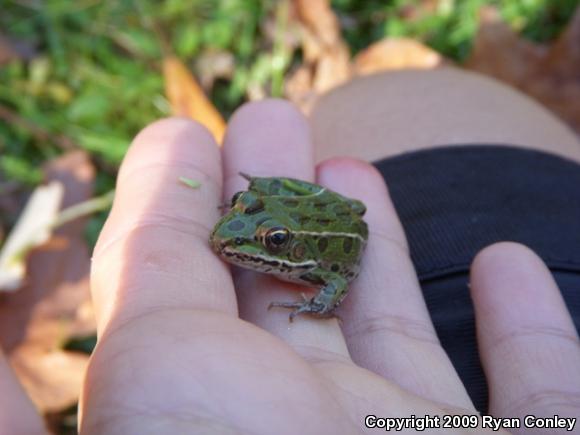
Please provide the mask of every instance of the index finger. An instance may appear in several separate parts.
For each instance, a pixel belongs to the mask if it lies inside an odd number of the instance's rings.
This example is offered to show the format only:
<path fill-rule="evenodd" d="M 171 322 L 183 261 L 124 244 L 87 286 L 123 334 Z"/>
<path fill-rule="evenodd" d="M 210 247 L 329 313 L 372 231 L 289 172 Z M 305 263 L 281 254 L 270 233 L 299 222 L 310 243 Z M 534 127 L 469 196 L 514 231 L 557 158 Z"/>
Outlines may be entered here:
<path fill-rule="evenodd" d="M 208 131 L 199 124 L 185 119 L 174 118 L 156 122 L 143 130 L 134 140 L 124 160 L 118 177 L 116 195 L 112 211 L 100 236 L 93 256 L 91 283 L 99 333 L 112 323 L 124 322 L 152 311 L 177 308 L 208 309 L 237 314 L 236 300 L 230 275 L 223 263 L 212 254 L 208 242 L 209 233 L 219 214 L 217 205 L 221 202 L 222 180 L 220 152 Z M 201 186 L 195 190 L 178 181 L 181 176 L 198 181 Z"/>

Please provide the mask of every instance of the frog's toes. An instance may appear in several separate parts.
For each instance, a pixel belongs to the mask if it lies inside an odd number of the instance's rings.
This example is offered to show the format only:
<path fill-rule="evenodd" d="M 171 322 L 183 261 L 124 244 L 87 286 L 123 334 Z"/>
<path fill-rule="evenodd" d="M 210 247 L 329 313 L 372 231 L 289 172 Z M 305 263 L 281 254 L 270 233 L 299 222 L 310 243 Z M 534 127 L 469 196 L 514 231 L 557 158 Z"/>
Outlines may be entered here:
<path fill-rule="evenodd" d="M 303 301 L 301 302 L 271 302 L 268 307 L 268 311 L 269 310 L 274 307 L 291 308 L 289 309 L 295 308 L 299 308 L 311 302 L 311 298 L 306 295 L 306 294 L 302 292 L 301 294 Z"/>
<path fill-rule="evenodd" d="M 301 297 L 302 295 L 303 302 L 309 302 L 312 298 L 308 296 L 303 292 L 301 292 Z"/>
<path fill-rule="evenodd" d="M 291 323 L 298 314 L 310 314 L 322 318 L 327 318 L 335 316 L 332 311 L 322 304 L 306 297 L 304 294 L 304 302 L 271 302 L 268 308 L 277 307 L 293 309 L 289 316 L 290 323 Z"/>
<path fill-rule="evenodd" d="M 268 307 L 268 311 L 269 310 L 274 307 L 288 308 L 290 309 L 295 308 L 299 308 L 305 304 L 302 302 L 271 302 Z"/>

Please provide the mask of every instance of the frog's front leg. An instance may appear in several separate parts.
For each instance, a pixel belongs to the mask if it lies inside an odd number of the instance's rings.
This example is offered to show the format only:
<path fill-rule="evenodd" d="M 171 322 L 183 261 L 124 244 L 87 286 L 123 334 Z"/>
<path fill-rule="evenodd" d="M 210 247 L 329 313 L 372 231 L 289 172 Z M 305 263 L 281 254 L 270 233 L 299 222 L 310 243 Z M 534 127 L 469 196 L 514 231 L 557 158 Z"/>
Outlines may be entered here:
<path fill-rule="evenodd" d="M 325 284 L 316 295 L 310 299 L 306 298 L 301 302 L 272 302 L 268 308 L 279 307 L 294 309 L 289 316 L 291 323 L 296 315 L 304 313 L 313 315 L 317 317 L 334 317 L 334 310 L 346 296 L 348 289 L 348 283 L 345 278 L 338 274 L 325 271 L 315 271 L 309 272 L 305 278 L 309 281 L 322 282 Z"/>

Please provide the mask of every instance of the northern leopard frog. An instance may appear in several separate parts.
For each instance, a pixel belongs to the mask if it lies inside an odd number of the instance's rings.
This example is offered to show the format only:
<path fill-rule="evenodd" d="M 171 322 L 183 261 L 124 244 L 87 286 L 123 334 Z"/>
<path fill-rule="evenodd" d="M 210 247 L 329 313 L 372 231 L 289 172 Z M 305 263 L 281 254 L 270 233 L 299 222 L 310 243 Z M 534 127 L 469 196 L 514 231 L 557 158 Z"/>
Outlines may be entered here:
<path fill-rule="evenodd" d="M 241 267 L 275 275 L 280 279 L 320 288 L 314 297 L 298 302 L 273 302 L 270 307 L 291 308 L 290 321 L 298 314 L 306 313 L 320 317 L 332 317 L 334 310 L 346 296 L 349 282 L 358 276 L 360 261 L 368 236 L 367 224 L 361 219 L 367 209 L 363 203 L 354 199 L 350 199 L 321 186 L 296 179 L 274 177 L 270 178 L 252 177 L 241 173 L 249 182 L 248 190 L 236 193 L 232 199 L 230 211 L 219 220 L 210 236 L 210 243 L 215 252 L 225 260 Z"/>

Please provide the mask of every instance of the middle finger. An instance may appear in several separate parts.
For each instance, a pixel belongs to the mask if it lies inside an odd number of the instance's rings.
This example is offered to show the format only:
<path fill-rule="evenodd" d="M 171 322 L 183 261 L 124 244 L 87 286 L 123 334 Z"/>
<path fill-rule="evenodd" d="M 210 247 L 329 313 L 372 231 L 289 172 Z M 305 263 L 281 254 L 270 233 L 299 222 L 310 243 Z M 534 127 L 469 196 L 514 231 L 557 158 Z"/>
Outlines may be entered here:
<path fill-rule="evenodd" d="M 267 100 L 262 102 L 246 104 L 232 118 L 229 124 L 224 146 L 224 189 L 226 202 L 235 192 L 247 189 L 247 182 L 238 174 L 242 172 L 261 177 L 281 176 L 313 181 L 315 176 L 313 154 L 310 132 L 306 120 L 293 106 L 286 102 L 274 100 Z M 236 269 L 234 273 L 236 277 L 236 289 L 238 297 L 240 317 L 256 324 L 282 338 L 308 359 L 344 359 L 350 361 L 346 345 L 336 319 L 318 319 L 307 316 L 298 316 L 293 323 L 289 322 L 287 310 L 281 309 L 268 310 L 268 305 L 273 301 L 297 301 L 301 299 L 300 291 L 308 290 L 301 286 L 281 281 L 269 275 Z"/>

